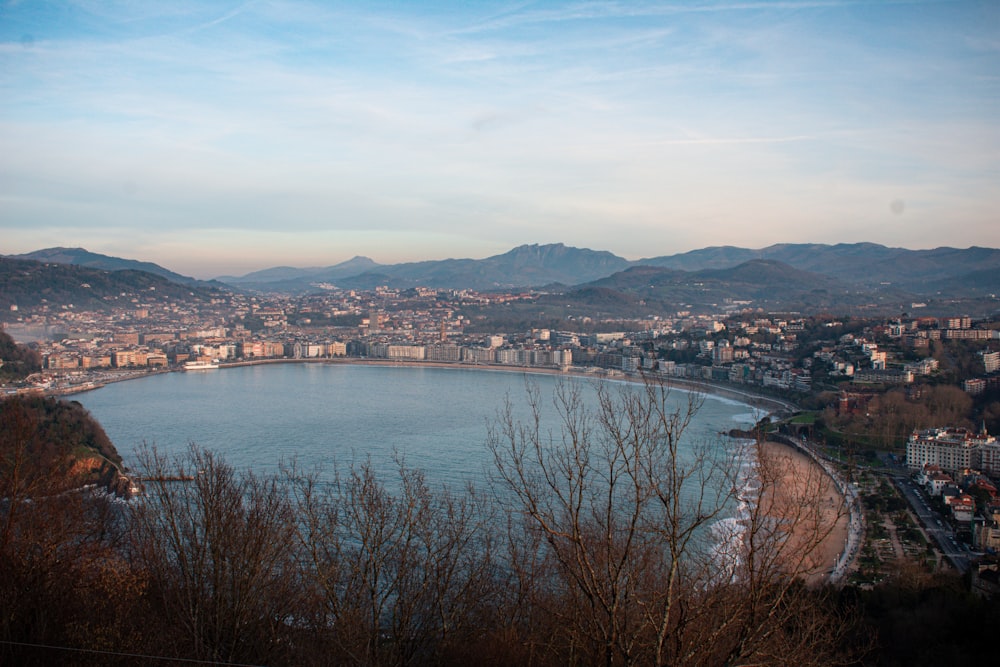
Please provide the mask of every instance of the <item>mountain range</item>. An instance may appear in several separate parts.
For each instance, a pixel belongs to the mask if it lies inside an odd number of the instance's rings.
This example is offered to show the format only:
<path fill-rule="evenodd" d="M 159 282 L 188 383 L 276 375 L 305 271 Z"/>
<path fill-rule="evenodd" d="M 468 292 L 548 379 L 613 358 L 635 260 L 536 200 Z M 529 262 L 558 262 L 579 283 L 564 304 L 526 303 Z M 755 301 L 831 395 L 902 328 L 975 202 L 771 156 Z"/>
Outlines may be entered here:
<path fill-rule="evenodd" d="M 612 303 L 616 293 L 623 304 L 646 302 L 665 306 L 714 305 L 727 301 L 749 301 L 764 307 L 809 309 L 904 303 L 920 299 L 977 298 L 993 299 L 1000 290 L 1000 250 L 987 248 L 912 250 L 869 243 L 847 244 L 779 244 L 758 249 L 718 246 L 677 254 L 630 261 L 609 252 L 570 247 L 563 244 L 524 245 L 486 259 L 451 259 L 384 265 L 362 256 L 328 267 L 275 267 L 239 276 L 223 276 L 208 284 L 225 284 L 236 290 L 303 294 L 334 286 L 347 289 L 370 289 L 380 285 L 403 289 L 419 286 L 438 288 L 488 290 L 539 289 L 561 295 Z M 146 271 L 189 286 L 199 282 L 150 263 L 104 256 L 81 249 L 53 248 L 11 257 L 114 271 L 124 269 Z"/>
<path fill-rule="evenodd" d="M 371 289 L 380 285 L 402 288 L 421 286 L 436 288 L 469 289 L 483 290 L 529 288 L 553 284 L 574 285 L 602 278 L 629 267 L 632 263 L 609 252 L 568 247 L 562 244 L 522 245 L 503 254 L 481 259 L 451 259 L 382 265 L 366 257 L 357 257 L 333 266 L 301 269 L 279 267 L 251 273 L 241 277 L 223 276 L 216 280 L 235 286 L 263 291 L 304 292 L 324 284 L 353 289 Z"/>
<path fill-rule="evenodd" d="M 608 279 L 618 273 L 643 267 L 642 276 L 664 282 L 694 272 L 731 269 L 744 264 L 754 268 L 754 280 L 763 284 L 781 279 L 817 283 L 817 287 L 834 287 L 834 282 L 869 288 L 890 286 L 916 294 L 972 289 L 987 293 L 1000 291 L 1000 250 L 987 248 L 912 250 L 869 243 L 847 244 L 779 244 L 757 249 L 722 246 L 705 248 L 684 253 L 630 261 L 608 252 L 569 247 L 561 244 L 519 246 L 503 254 L 481 259 L 453 259 L 382 265 L 362 256 L 330 267 L 303 268 L 277 267 L 239 277 L 223 276 L 217 280 L 238 287 L 268 291 L 305 292 L 327 283 L 343 288 L 364 289 L 382 285 L 400 288 L 419 286 L 477 290 L 576 286 Z M 807 280 L 802 274 L 778 276 L 780 265 L 815 275 Z M 626 284 L 638 274 L 620 278 Z M 768 266 L 770 281 L 763 273 Z"/>

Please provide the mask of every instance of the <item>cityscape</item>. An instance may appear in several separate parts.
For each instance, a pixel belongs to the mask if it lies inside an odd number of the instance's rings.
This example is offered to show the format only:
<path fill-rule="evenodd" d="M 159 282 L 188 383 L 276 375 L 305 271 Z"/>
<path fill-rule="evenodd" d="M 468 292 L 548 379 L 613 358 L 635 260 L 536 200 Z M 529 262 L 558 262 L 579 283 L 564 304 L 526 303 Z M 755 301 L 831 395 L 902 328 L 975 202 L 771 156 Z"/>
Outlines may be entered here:
<path fill-rule="evenodd" d="M 327 287 L 302 296 L 225 289 L 204 302 L 168 298 L 149 290 L 125 296 L 102 311 L 84 311 L 53 302 L 22 310 L 12 305 L 4 329 L 20 340 L 31 341 L 41 360 L 40 370 L 5 387 L 5 393 L 67 395 L 161 372 L 207 372 L 248 365 L 282 363 L 429 364 L 620 379 L 657 378 L 684 387 L 731 396 L 787 419 L 806 411 L 830 423 L 850 424 L 859 436 L 856 455 L 870 455 L 879 466 L 896 460 L 897 485 L 911 472 L 931 497 L 947 502 L 938 512 L 954 526 L 937 540 L 938 558 L 967 571 L 974 554 L 1000 549 L 1000 503 L 993 480 L 1000 478 L 1000 444 L 991 433 L 1000 432 L 1000 411 L 987 399 L 1000 393 L 1000 320 L 954 316 L 835 317 L 819 313 L 767 313 L 748 302 L 729 302 L 717 314 L 680 311 L 647 318 L 597 319 L 584 312 L 568 317 L 565 328 L 493 329 L 497 308 L 536 301 L 545 291 L 494 291 L 381 287 L 368 291 Z M 911 398 L 952 387 L 977 407 L 942 417 L 955 422 L 927 423 L 928 415 L 887 425 L 872 414 L 890 392 Z M 930 522 L 927 538 L 942 527 Z M 899 556 L 905 550 L 894 531 Z M 854 418 L 867 413 L 867 426 Z M 814 455 L 828 458 L 831 448 Z"/>
<path fill-rule="evenodd" d="M 243 366 L 293 363 L 455 367 L 651 383 L 730 397 L 765 415 L 752 432 L 731 432 L 735 437 L 766 433 L 776 462 L 795 454 L 784 473 L 775 473 L 779 490 L 805 486 L 794 507 L 803 507 L 831 492 L 842 500 L 818 513 L 828 524 L 800 572 L 808 581 L 877 591 L 912 568 L 926 576 L 965 576 L 966 589 L 988 600 L 999 599 L 997 550 L 1000 546 L 1000 440 L 1000 317 L 855 313 L 839 316 L 824 312 L 767 312 L 751 300 L 724 298 L 716 313 L 706 306 L 655 314 L 641 303 L 630 317 L 610 317 L 599 301 L 590 310 L 579 300 L 557 320 L 543 315 L 546 326 L 532 326 L 532 318 L 552 307 L 552 289 L 489 290 L 426 288 L 341 289 L 326 283 L 304 294 L 158 282 L 128 268 L 129 280 L 106 293 L 100 269 L 72 293 L 102 295 L 93 311 L 69 303 L 65 292 L 45 290 L 52 298 L 9 304 L 2 331 L 30 352 L 3 362 L 5 397 L 67 397 L 118 382 L 135 382 L 162 373 L 223 373 Z M 8 259 L 9 302 L 21 275 L 53 285 L 73 266 Z M 126 496 L 145 493 L 128 460 L 104 481 Z M 189 473 L 162 470 L 146 480 L 193 480 Z"/>
<path fill-rule="evenodd" d="M 1000 607 L 1000 3 L 980 0 L 587 0 L 436 2 L 55 0 L 0 5 L 0 664 L 438 667 L 688 666 L 913 667 L 996 663 Z"/>

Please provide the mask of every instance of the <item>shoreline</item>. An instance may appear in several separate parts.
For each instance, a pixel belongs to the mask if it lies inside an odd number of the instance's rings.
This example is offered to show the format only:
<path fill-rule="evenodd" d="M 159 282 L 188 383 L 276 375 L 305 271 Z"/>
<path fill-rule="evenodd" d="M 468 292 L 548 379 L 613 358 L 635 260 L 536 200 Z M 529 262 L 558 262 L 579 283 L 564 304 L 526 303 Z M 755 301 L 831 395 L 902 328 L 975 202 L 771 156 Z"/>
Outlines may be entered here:
<path fill-rule="evenodd" d="M 220 364 L 219 369 L 234 367 L 288 363 L 315 363 L 415 368 L 425 367 L 449 369 L 530 374 L 558 375 L 581 378 L 641 383 L 646 376 L 641 372 L 628 372 L 591 367 L 587 370 L 571 367 L 565 369 L 536 366 L 517 366 L 497 364 L 469 364 L 460 362 L 391 360 L 347 357 L 316 359 L 263 359 Z M 791 401 L 709 381 L 681 378 L 650 372 L 647 377 L 663 382 L 668 386 L 691 392 L 714 395 L 736 401 L 766 412 L 763 416 L 785 412 L 796 412 L 799 408 Z"/>
<path fill-rule="evenodd" d="M 843 482 L 810 451 L 798 443 L 781 439 L 769 439 L 761 445 L 780 458 L 788 458 L 790 462 L 778 485 L 786 489 L 796 489 L 798 479 L 815 479 L 818 475 L 829 479 L 837 498 L 836 507 L 840 508 L 838 525 L 824 541 L 819 550 L 822 554 L 805 577 L 811 583 L 827 580 L 834 582 L 840 578 L 853 559 L 848 522 L 849 516 L 852 529 L 855 523 L 852 507 L 844 493 Z M 445 369 L 465 371 L 482 371 L 562 376 L 580 379 L 642 383 L 647 376 L 640 372 L 629 372 L 587 367 L 591 370 L 575 368 L 555 368 L 430 361 L 408 361 L 344 357 L 312 359 L 256 359 L 222 364 L 205 372 L 239 367 L 281 364 L 313 364 Z M 649 373 L 648 377 L 663 382 L 670 388 L 733 400 L 761 413 L 758 418 L 797 411 L 797 406 L 786 400 L 711 382 Z M 47 395 L 65 396 L 97 389 L 107 384 L 176 372 L 202 372 L 177 368 L 152 370 L 140 373 L 133 371 L 111 372 L 96 382 L 42 390 Z"/>
<path fill-rule="evenodd" d="M 588 367 L 592 369 L 530 367 L 493 364 L 471 364 L 435 361 L 407 361 L 343 357 L 315 359 L 258 359 L 220 364 L 217 368 L 203 371 L 209 372 L 231 368 L 280 364 L 313 364 L 370 366 L 408 368 L 430 368 L 466 371 L 481 371 L 515 373 L 525 375 L 552 375 L 591 380 L 642 383 L 647 376 L 640 372 L 626 372 Z M 761 411 L 757 419 L 797 411 L 797 406 L 786 400 L 711 382 L 650 373 L 648 377 L 665 383 L 668 388 L 714 396 L 744 404 L 754 411 Z M 822 548 L 824 556 L 807 578 L 811 582 L 828 578 L 831 582 L 839 579 L 852 560 L 850 535 L 845 527 L 837 527 L 835 541 L 826 540 Z M 776 447 L 795 458 L 798 477 L 813 478 L 818 474 L 830 478 L 838 497 L 837 506 L 848 511 L 851 507 L 842 489 L 842 482 L 810 452 L 797 443 L 780 440 L 769 440 L 763 444 L 772 449 Z M 202 371 L 177 368 L 153 370 L 141 373 L 126 371 L 106 375 L 101 381 L 44 390 L 45 395 L 66 396 L 93 390 L 110 383 L 137 379 L 174 372 L 188 372 L 197 373 Z M 781 486 L 795 488 L 795 476 L 780 481 Z M 851 527 L 856 522 L 851 511 Z"/>
<path fill-rule="evenodd" d="M 390 367 L 419 368 L 423 367 L 460 370 L 500 372 L 527 374 L 562 375 L 568 377 L 641 383 L 645 376 L 640 372 L 629 372 L 590 367 L 586 370 L 569 367 L 565 369 L 530 366 L 516 366 L 496 364 L 468 364 L 459 362 L 387 360 L 349 357 L 340 358 L 260 359 L 223 363 L 214 369 L 205 369 L 205 372 L 241 367 L 280 364 L 364 365 Z M 752 409 L 764 411 L 761 417 L 786 412 L 795 412 L 799 408 L 790 401 L 708 381 L 674 377 L 651 372 L 648 376 L 680 390 L 713 395 L 743 403 Z M 105 371 L 109 376 L 79 384 L 52 388 L 33 388 L 23 393 L 41 393 L 45 395 L 66 396 L 98 389 L 106 384 L 177 372 L 201 372 L 182 368 L 159 368 L 141 372 L 130 369 L 122 371 Z"/>
<path fill-rule="evenodd" d="M 782 542 L 783 557 L 788 558 L 790 573 L 803 578 L 807 585 L 818 585 L 825 582 L 838 583 L 851 559 L 845 559 L 850 549 L 853 514 L 841 481 L 835 473 L 815 459 L 812 453 L 800 447 L 778 439 L 768 439 L 760 443 L 759 455 L 765 459 L 758 463 L 758 479 L 762 478 L 763 492 L 758 500 L 762 505 L 761 513 L 779 526 L 776 534 Z"/>

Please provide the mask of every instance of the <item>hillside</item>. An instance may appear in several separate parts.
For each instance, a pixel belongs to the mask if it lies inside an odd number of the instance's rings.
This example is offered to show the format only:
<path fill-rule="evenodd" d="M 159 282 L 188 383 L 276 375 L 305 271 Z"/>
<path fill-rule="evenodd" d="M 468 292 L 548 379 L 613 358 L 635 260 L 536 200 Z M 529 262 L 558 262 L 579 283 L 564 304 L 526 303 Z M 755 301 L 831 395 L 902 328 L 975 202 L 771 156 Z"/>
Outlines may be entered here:
<path fill-rule="evenodd" d="M 355 258 L 347 262 L 323 269 L 294 270 L 289 267 L 278 267 L 252 273 L 239 278 L 227 277 L 219 279 L 235 286 L 252 288 L 264 291 L 280 291 L 292 293 L 315 291 L 320 283 L 334 284 L 344 289 L 371 289 L 380 285 L 402 288 L 421 286 L 442 288 L 487 290 L 535 287 L 558 283 L 569 285 L 587 282 L 627 268 L 629 261 L 608 252 L 569 247 L 563 244 L 533 245 L 519 246 L 503 254 L 480 259 L 449 259 L 412 262 L 393 265 L 380 265 L 367 258 Z"/>
<path fill-rule="evenodd" d="M 33 260 L 45 263 L 52 263 L 65 264 L 109 271 L 119 271 L 124 270 L 141 271 L 160 276 L 172 282 L 183 284 L 193 284 L 201 282 L 194 278 L 176 273 L 154 263 L 115 257 L 91 252 L 81 248 L 71 248 L 55 247 L 18 255 L 7 256 L 13 259 Z"/>
<path fill-rule="evenodd" d="M 857 307 L 862 305 L 903 303 L 911 295 L 889 288 L 858 290 L 837 279 L 814 272 L 800 270 L 779 261 L 753 259 L 732 267 L 689 271 L 651 266 L 638 266 L 593 282 L 589 286 L 611 289 L 631 298 L 636 298 L 665 310 L 717 311 L 720 307 L 737 302 L 747 302 L 764 308 L 807 312 L 837 307 Z"/>
<path fill-rule="evenodd" d="M 282 289 L 293 291 L 301 289 L 302 285 L 310 285 L 324 283 L 335 283 L 341 280 L 376 270 L 380 265 L 366 257 L 356 256 L 351 259 L 338 264 L 326 267 L 297 268 L 287 266 L 275 267 L 249 273 L 243 276 L 220 276 L 217 280 L 223 283 L 245 288 L 265 291 L 269 289 Z"/>
<path fill-rule="evenodd" d="M 43 262 L 0 257 L 0 311 L 9 311 L 14 304 L 20 308 L 34 307 L 46 304 L 54 306 L 70 305 L 81 310 L 106 310 L 116 305 L 129 304 L 134 297 L 144 302 L 170 300 L 195 304 L 207 301 L 222 294 L 218 289 L 190 284 L 182 285 L 148 272 L 128 269 L 114 271 L 90 268 L 69 264 Z"/>
<path fill-rule="evenodd" d="M 12 381 L 22 380 L 29 375 L 41 370 L 41 358 L 38 352 L 22 345 L 18 345 L 6 332 L 0 330 L 0 383 Z"/>
<path fill-rule="evenodd" d="M 519 246 L 503 254 L 480 259 L 450 259 L 381 265 L 363 257 L 322 269 L 271 268 L 241 277 L 222 278 L 229 284 L 265 291 L 300 293 L 317 290 L 322 283 L 350 289 L 371 289 L 380 285 L 398 288 L 421 286 L 441 288 L 491 290 L 536 288 L 554 285 L 581 286 L 607 279 L 631 291 L 639 287 L 629 283 L 652 275 L 645 267 L 685 272 L 695 280 L 710 280 L 721 286 L 726 281 L 756 286 L 761 290 L 787 291 L 787 281 L 800 279 L 781 271 L 772 271 L 769 279 L 758 263 L 757 276 L 747 281 L 747 275 L 700 274 L 705 271 L 721 271 L 756 262 L 775 262 L 810 275 L 811 289 L 846 292 L 861 289 L 879 292 L 889 288 L 900 298 L 932 295 L 943 288 L 951 294 L 961 294 L 964 286 L 973 287 L 973 295 L 989 294 L 995 281 L 989 277 L 1000 273 L 1000 250 L 986 248 L 914 250 L 888 247 L 871 243 L 846 244 L 778 244 L 758 249 L 727 246 L 705 248 L 685 253 L 630 261 L 608 252 L 556 244 Z M 675 275 L 672 286 L 676 290 L 682 287 L 683 279 Z"/>
<path fill-rule="evenodd" d="M 891 283 L 904 290 L 919 293 L 932 293 L 939 281 L 951 279 L 961 282 L 966 274 L 985 271 L 1000 271 L 1000 250 L 976 247 L 961 249 L 945 247 L 927 250 L 911 250 L 903 248 L 893 248 L 871 243 L 848 244 L 778 244 L 758 249 L 750 249 L 727 246 L 706 248 L 676 255 L 657 257 L 641 260 L 641 264 L 688 271 L 730 268 L 751 260 L 776 260 L 800 270 L 818 273 L 852 284 L 869 286 Z"/>
<path fill-rule="evenodd" d="M 127 482 L 121 474 L 122 459 L 102 428 L 78 402 L 38 396 L 14 396 L 0 400 L 0 476 L 5 484 L 18 486 L 4 489 L 7 498 L 16 495 L 31 497 L 32 493 L 53 493 L 90 484 L 96 484 L 114 492 L 127 493 Z"/>
<path fill-rule="evenodd" d="M 958 302 L 969 315 L 995 312 L 1000 285 L 1000 250 L 987 248 L 912 250 L 869 243 L 839 244 L 778 244 L 758 249 L 721 246 L 631 262 L 612 253 L 557 244 L 519 246 L 505 253 L 481 259 L 446 259 L 382 265 L 364 256 L 326 267 L 299 268 L 284 266 L 261 270 L 239 277 L 224 277 L 232 289 L 296 295 L 316 292 L 333 286 L 345 289 L 370 290 L 382 285 L 401 290 L 416 287 L 489 291 L 540 290 L 557 296 L 543 304 L 547 315 L 592 306 L 599 315 L 638 316 L 640 311 L 713 310 L 734 302 L 750 302 L 753 307 L 811 312 L 826 310 L 903 312 L 919 301 L 929 310 L 954 311 Z M 150 283 L 147 272 L 114 271 L 112 275 L 69 273 L 79 265 L 44 263 L 45 267 L 66 266 L 65 271 L 52 270 L 43 278 L 22 267 L 14 271 L 11 258 L 0 258 L 0 309 L 16 303 L 28 306 L 46 303 L 91 308 L 115 302 L 123 292 L 130 298 L 153 292 L 181 296 L 175 283 Z M 129 266 L 149 264 L 97 255 L 83 250 L 55 248 L 27 255 L 49 257 L 53 261 L 100 262 L 106 266 Z M 589 286 L 618 292 L 620 299 L 595 298 Z M 194 299 L 202 298 L 204 283 L 189 283 Z M 123 285 L 116 282 L 131 274 Z"/>

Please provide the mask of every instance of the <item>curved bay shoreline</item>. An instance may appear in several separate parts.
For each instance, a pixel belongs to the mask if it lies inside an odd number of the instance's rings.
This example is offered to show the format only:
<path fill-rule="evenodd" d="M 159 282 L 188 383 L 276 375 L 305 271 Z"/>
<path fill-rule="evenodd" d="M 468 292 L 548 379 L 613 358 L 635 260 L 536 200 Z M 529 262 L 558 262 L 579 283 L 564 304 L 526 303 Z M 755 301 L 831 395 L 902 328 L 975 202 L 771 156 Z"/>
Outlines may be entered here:
<path fill-rule="evenodd" d="M 405 361 L 344 357 L 317 359 L 261 359 L 220 364 L 220 370 L 225 368 L 286 363 L 320 363 L 334 365 L 338 364 L 420 368 L 427 367 L 461 370 L 554 375 L 587 379 L 641 382 L 647 377 L 659 381 L 663 381 L 667 386 L 699 393 L 715 395 L 737 401 L 770 414 L 795 413 L 799 407 L 789 401 L 749 390 L 739 389 L 728 385 L 650 373 L 616 371 L 610 372 L 593 366 L 590 371 L 575 368 L 563 369 L 528 366 L 516 366 L 496 364 L 474 364 L 433 361 Z"/>
<path fill-rule="evenodd" d="M 436 368 L 453 370 L 502 372 L 526 375 L 553 375 L 585 380 L 611 381 L 640 383 L 648 379 L 662 382 L 669 388 L 716 396 L 738 402 L 760 412 L 758 419 L 768 416 L 787 416 L 797 411 L 797 406 L 789 401 L 711 382 L 636 372 L 628 373 L 620 371 L 566 369 L 510 366 L 494 364 L 477 364 L 349 358 L 319 359 L 260 359 L 220 364 L 218 370 L 240 367 L 279 364 L 306 364 L 351 365 L 409 368 Z M 823 564 L 817 566 L 809 580 L 815 582 L 822 579 L 840 580 L 847 565 L 844 556 L 854 551 L 848 531 L 839 527 L 823 547 Z M 781 481 L 782 485 L 795 486 L 795 476 L 812 475 L 805 466 L 811 466 L 832 478 L 842 490 L 842 481 L 811 452 L 794 443 L 780 440 L 769 440 L 766 446 L 771 452 L 777 447 L 794 453 L 797 464 L 791 468 L 791 476 Z M 63 395 L 96 389 L 100 384 L 51 391 Z M 131 374 L 119 380 L 135 379 L 162 374 L 164 370 L 151 373 Z M 854 510 L 843 493 L 838 493 L 838 503 L 846 509 Z M 185 371 L 190 372 L 215 372 L 211 371 Z"/>
<path fill-rule="evenodd" d="M 421 368 L 426 367 L 460 370 L 516 373 L 525 375 L 540 374 L 603 380 L 642 382 L 648 377 L 682 390 L 714 395 L 740 402 L 762 411 L 762 416 L 788 414 L 798 411 L 798 406 L 786 400 L 752 391 L 702 380 L 695 380 L 651 373 L 647 376 L 640 372 L 609 371 L 593 367 L 589 370 L 502 365 L 498 364 L 473 364 L 432 361 L 405 361 L 345 357 L 313 359 L 258 359 L 218 364 L 218 370 L 249 366 L 284 364 L 369 365 L 376 366 Z M 142 372 L 131 370 L 111 373 L 104 371 L 99 380 L 75 384 L 59 385 L 41 390 L 46 395 L 65 396 L 90 391 L 111 383 L 139 379 L 174 372 L 199 372 L 175 368 L 171 369 L 153 369 Z"/>

